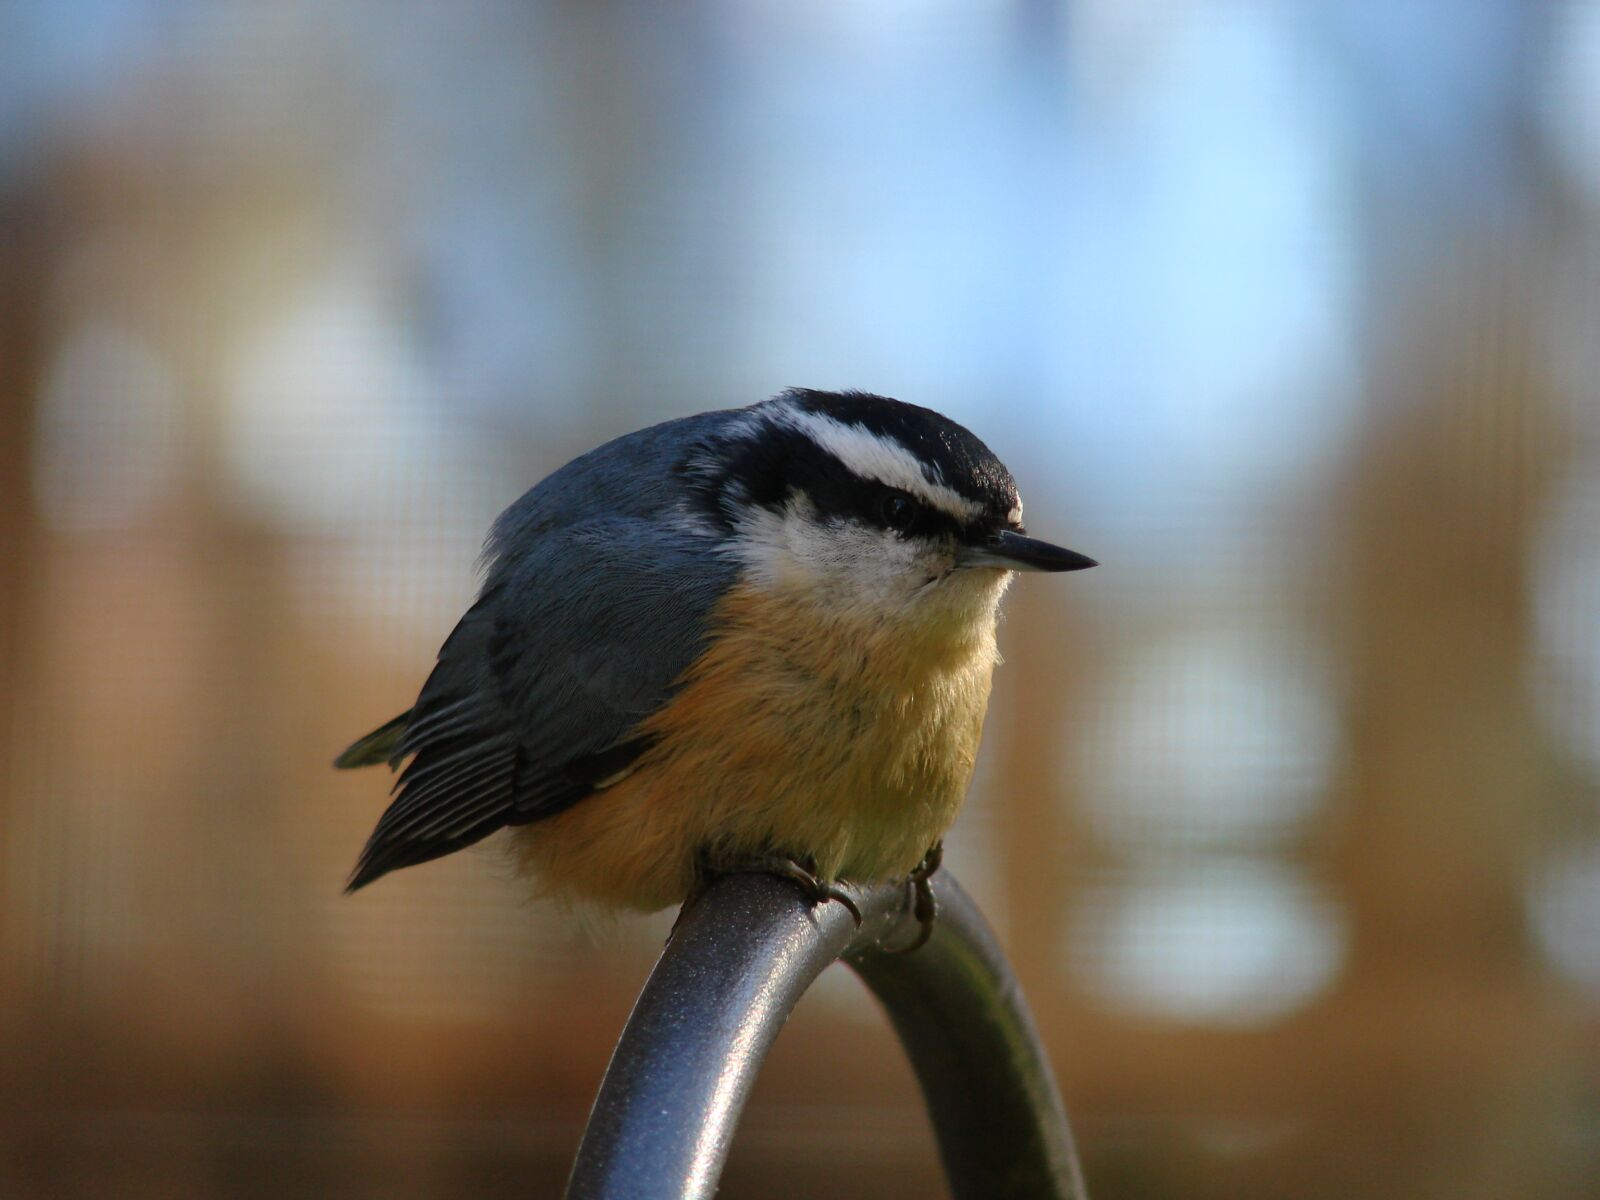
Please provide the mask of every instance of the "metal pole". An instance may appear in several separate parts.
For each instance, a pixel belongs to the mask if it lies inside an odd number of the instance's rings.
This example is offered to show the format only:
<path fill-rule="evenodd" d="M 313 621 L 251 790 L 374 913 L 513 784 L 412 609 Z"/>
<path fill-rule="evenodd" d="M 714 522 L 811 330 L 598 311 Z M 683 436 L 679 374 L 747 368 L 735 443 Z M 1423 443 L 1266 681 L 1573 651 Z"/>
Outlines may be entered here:
<path fill-rule="evenodd" d="M 603 1080 L 568 1183 L 568 1200 L 707 1200 L 714 1195 L 740 1113 L 765 1055 L 801 995 L 826 966 L 843 957 L 882 1001 L 922 1084 L 955 1200 L 1086 1200 L 1077 1160 L 1053 1077 L 1014 976 L 980 913 L 948 872 L 932 877 L 941 913 L 929 943 L 909 955 L 892 953 L 917 935 L 906 886 L 883 885 L 855 892 L 864 920 L 859 931 L 841 903 L 810 904 L 791 882 L 760 874 L 729 876 L 717 882 L 685 913 L 638 999 Z"/>

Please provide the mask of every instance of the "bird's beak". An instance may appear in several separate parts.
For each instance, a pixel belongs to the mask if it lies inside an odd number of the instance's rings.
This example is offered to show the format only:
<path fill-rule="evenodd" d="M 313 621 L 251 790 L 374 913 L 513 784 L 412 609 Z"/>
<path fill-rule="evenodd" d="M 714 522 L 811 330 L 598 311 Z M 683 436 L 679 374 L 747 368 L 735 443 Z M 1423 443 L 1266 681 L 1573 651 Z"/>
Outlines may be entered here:
<path fill-rule="evenodd" d="M 962 547 L 957 551 L 956 565 L 961 568 L 990 567 L 1019 571 L 1059 572 L 1085 569 L 1099 565 L 1096 560 L 1071 550 L 1009 530 L 1001 530 L 981 543 Z"/>

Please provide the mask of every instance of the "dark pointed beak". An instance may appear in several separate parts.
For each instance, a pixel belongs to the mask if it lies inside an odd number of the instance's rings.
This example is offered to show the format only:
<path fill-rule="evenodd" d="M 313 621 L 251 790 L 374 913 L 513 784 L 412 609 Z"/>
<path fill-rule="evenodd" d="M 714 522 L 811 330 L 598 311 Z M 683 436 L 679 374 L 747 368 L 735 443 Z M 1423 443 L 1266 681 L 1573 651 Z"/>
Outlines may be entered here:
<path fill-rule="evenodd" d="M 1002 530 L 980 543 L 962 547 L 957 554 L 957 567 L 993 567 L 1018 571 L 1059 572 L 1081 570 L 1099 565 L 1096 560 L 1071 550 L 1009 530 Z"/>

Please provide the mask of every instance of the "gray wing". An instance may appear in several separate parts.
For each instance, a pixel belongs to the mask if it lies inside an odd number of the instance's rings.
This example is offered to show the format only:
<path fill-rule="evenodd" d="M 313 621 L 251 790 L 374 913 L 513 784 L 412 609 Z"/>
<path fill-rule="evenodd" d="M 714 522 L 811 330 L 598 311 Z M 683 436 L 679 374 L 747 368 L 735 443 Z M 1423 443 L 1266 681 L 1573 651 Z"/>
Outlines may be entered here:
<path fill-rule="evenodd" d="M 682 519 L 655 513 L 562 525 L 563 513 L 523 514 L 521 531 L 497 528 L 495 561 L 479 599 L 444 644 L 439 659 L 393 746 L 392 763 L 412 758 L 396 782 L 396 797 L 371 835 L 346 888 L 351 891 L 396 868 L 431 860 L 477 841 L 503 826 L 535 821 L 571 807 L 638 756 L 648 745 L 637 733 L 639 722 L 666 704 L 682 674 L 701 651 L 711 608 L 731 580 L 733 569 L 716 552 L 714 540 Z"/>

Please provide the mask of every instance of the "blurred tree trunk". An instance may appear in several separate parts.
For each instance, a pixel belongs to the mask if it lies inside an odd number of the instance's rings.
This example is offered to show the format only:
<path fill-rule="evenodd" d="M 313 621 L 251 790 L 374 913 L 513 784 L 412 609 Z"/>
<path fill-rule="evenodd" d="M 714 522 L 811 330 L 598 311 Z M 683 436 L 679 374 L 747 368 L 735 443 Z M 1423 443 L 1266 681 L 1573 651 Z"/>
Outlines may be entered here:
<path fill-rule="evenodd" d="M 1019 976 L 1034 999 L 1037 1016 L 1054 1037 L 1071 1036 L 1071 1021 L 1060 1020 L 1068 918 L 1075 908 L 1074 889 L 1085 877 L 1094 858 L 1090 843 L 1081 828 L 1082 803 L 1069 793 L 1073 702 L 1092 686 L 1096 664 L 1069 604 L 1040 587 L 1018 586 L 1008 596 L 1002 640 L 1010 652 L 999 682 L 1005 703 L 991 714 L 990 724 L 997 751 L 996 787 L 999 860 L 1005 887 L 1006 942 Z"/>
<path fill-rule="evenodd" d="M 642 326 L 648 309 L 633 298 L 648 277 L 638 259 L 654 250 L 645 240 L 651 217 L 658 217 L 661 198 L 652 191 L 659 180 L 651 156 L 663 134 L 636 64 L 630 60 L 632 10 L 611 0 L 567 0 L 555 10 L 574 68 L 565 78 L 574 119 L 564 130 L 571 139 L 571 164 L 576 192 L 574 236 L 586 263 L 590 357 L 583 392 L 589 438 L 610 438 L 636 425 L 656 384 L 654 364 L 641 360 L 640 347 L 652 343 L 652 332 Z"/>
<path fill-rule="evenodd" d="M 1338 506 L 1348 519 L 1345 557 L 1329 583 L 1345 621 L 1347 771 L 1337 798 L 1342 826 L 1330 863 L 1348 907 L 1349 949 L 1341 984 L 1313 1023 L 1319 1064 L 1312 1125 L 1328 1194 L 1419 1199 L 1565 1196 L 1559 1114 L 1574 1111 L 1577 1081 L 1570 1026 L 1556 1019 L 1529 934 L 1526 898 L 1550 822 L 1552 755 L 1531 705 L 1533 565 L 1548 488 L 1563 460 L 1545 332 L 1561 261 L 1574 245 L 1533 119 L 1542 103 L 1529 49 L 1555 33 L 1541 6 L 1501 6 L 1505 27 L 1470 77 L 1479 112 L 1466 139 L 1459 123 L 1426 125 L 1426 105 L 1396 112 L 1376 102 L 1364 114 L 1371 154 L 1357 183 L 1366 228 L 1369 412 Z M 1411 76 L 1427 71 L 1431 48 L 1421 45 Z"/>
<path fill-rule="evenodd" d="M 1455 241 L 1453 257 L 1425 278 L 1402 283 L 1391 354 L 1379 357 L 1371 425 L 1358 450 L 1341 507 L 1353 520 L 1341 582 L 1347 630 L 1349 772 L 1342 790 L 1342 836 L 1333 855 L 1350 914 L 1350 952 L 1322 1053 L 1329 1086 L 1318 1095 L 1330 1177 L 1372 1197 L 1551 1196 L 1551 1181 L 1520 1177 L 1530 1163 L 1556 1160 L 1548 1141 L 1563 1082 L 1563 1034 L 1544 1004 L 1532 966 L 1525 902 L 1541 829 L 1549 828 L 1549 752 L 1539 733 L 1524 676 L 1531 656 L 1531 564 L 1544 492 L 1559 463 L 1549 385 L 1539 353 L 1538 313 L 1552 247 L 1499 230 L 1477 229 Z M 1383 1181 L 1368 1178 L 1347 1152 L 1358 1136 L 1387 1167 Z"/>
<path fill-rule="evenodd" d="M 12 830 L 18 719 L 28 691 L 24 660 L 28 643 L 27 624 L 31 606 L 28 585 L 37 547 L 36 518 L 30 483 L 35 411 L 45 342 L 43 299 L 47 292 L 47 277 L 56 254 L 59 228 L 40 176 L 31 175 L 18 188 L 0 192 L 0 321 L 0 830 Z M 0 920 L 0 962 L 12 961 L 7 949 L 9 926 Z M 0 855 L 0 899 L 9 896 L 10 882 L 3 873 L 7 858 Z"/>
<path fill-rule="evenodd" d="M 31 485 L 35 416 L 45 350 L 47 316 L 42 302 L 60 247 L 61 224 L 51 203 L 48 173 L 21 173 L 15 186 L 0 189 L 0 836 L 11 851 L 21 802 L 17 760 L 24 748 L 23 717 L 35 695 L 30 676 L 30 624 L 38 610 L 31 585 L 37 574 L 40 541 Z M 49 1178 L 54 1149 L 29 1117 L 41 1091 L 32 1085 L 45 1078 L 36 1048 L 16 1033 L 37 1022 L 37 1013 L 23 1014 L 23 1005 L 38 1000 L 21 984 L 16 919 L 21 883 L 8 873 L 20 861 L 14 852 L 0 854 L 0 1030 L 9 1068 L 0 1079 L 0 1100 L 7 1118 L 0 1121 L 0 1158 L 11 1165 L 19 1178 L 39 1185 Z"/>

